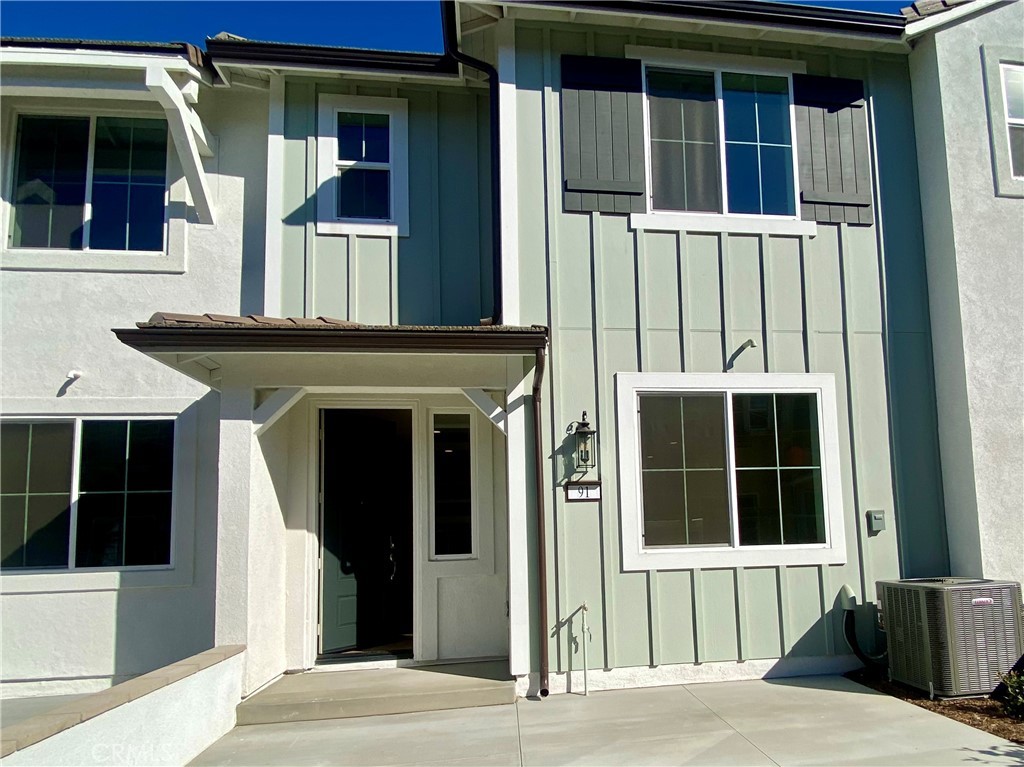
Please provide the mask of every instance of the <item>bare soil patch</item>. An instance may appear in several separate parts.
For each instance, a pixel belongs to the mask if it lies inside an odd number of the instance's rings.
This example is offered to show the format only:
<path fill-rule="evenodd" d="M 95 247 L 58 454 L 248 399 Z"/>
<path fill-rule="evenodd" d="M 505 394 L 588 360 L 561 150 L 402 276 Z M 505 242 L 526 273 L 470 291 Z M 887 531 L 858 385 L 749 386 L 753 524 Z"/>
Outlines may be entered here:
<path fill-rule="evenodd" d="M 847 678 L 883 693 L 887 694 L 1020 745 L 1024 745 L 1024 720 L 1015 719 L 1005 714 L 1001 703 L 987 698 L 930 699 L 926 693 L 889 680 L 873 669 L 859 669 L 845 674 Z"/>

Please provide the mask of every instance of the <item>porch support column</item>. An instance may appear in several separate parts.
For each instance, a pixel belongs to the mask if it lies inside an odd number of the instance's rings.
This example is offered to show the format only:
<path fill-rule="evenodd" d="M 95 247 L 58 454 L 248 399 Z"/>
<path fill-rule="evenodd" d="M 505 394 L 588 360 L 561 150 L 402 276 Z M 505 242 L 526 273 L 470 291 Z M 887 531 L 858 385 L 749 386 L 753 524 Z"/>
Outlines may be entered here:
<path fill-rule="evenodd" d="M 510 358 L 507 363 L 506 448 L 508 494 L 509 596 L 509 652 L 510 674 L 525 675 L 531 673 L 531 616 L 530 587 L 534 556 L 530 542 L 529 529 L 533 509 L 531 471 L 531 412 L 528 399 L 529 387 L 522 358 Z"/>
<path fill-rule="evenodd" d="M 252 389 L 247 386 L 229 386 L 225 383 L 221 392 L 221 415 L 219 435 L 217 557 L 215 623 L 215 645 L 249 644 L 249 582 L 248 573 L 249 547 L 249 507 L 253 442 L 252 413 Z"/>

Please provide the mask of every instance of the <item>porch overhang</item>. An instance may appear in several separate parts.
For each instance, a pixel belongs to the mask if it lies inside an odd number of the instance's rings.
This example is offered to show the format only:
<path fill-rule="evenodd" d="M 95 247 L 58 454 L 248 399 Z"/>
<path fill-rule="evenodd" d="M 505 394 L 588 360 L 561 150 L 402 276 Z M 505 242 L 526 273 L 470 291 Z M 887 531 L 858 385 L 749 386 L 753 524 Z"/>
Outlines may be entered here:
<path fill-rule="evenodd" d="M 548 345 L 548 331 L 544 326 L 370 326 L 329 318 L 271 318 L 259 316 L 189 315 L 159 313 L 136 327 L 113 330 L 120 342 L 212 388 L 219 389 L 225 376 L 245 378 L 260 386 L 325 386 L 343 370 L 343 384 L 351 385 L 486 387 L 497 357 L 533 358 Z"/>

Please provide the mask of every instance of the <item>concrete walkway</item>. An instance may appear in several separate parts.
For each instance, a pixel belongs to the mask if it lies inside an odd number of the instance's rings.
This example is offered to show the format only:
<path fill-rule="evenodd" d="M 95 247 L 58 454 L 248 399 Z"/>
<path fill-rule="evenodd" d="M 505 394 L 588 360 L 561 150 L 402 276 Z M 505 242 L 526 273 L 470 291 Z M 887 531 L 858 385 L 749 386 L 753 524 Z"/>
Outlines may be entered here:
<path fill-rule="evenodd" d="M 810 677 L 794 679 L 705 684 L 593 693 L 590 697 L 563 694 L 543 701 L 521 700 L 511 705 L 338 720 L 237 727 L 192 762 L 197 765 L 894 765 L 1019 765 L 1024 763 L 1024 748 L 838 677 Z"/>

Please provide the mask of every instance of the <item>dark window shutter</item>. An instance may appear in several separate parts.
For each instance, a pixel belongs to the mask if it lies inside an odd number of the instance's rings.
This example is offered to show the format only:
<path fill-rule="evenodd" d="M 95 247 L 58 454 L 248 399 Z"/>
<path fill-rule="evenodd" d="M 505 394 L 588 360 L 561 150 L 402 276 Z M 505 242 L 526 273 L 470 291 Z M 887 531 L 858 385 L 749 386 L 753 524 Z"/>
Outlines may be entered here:
<path fill-rule="evenodd" d="M 564 55 L 561 59 L 562 140 L 564 181 L 563 190 L 565 210 L 571 212 L 598 212 L 623 214 L 645 211 L 645 168 L 642 84 L 642 66 L 640 60 Z"/>
<path fill-rule="evenodd" d="M 796 115 L 798 155 L 800 179 L 801 219 L 830 223 L 872 224 L 873 220 L 868 131 L 863 82 L 859 80 L 802 75 L 793 75 L 793 92 Z"/>
<path fill-rule="evenodd" d="M 861 81 L 834 77 L 816 77 L 808 75 L 793 75 L 793 97 L 797 113 L 797 142 L 800 167 L 800 217 L 808 221 L 821 221 L 827 223 L 872 223 L 870 153 L 867 135 L 867 112 L 864 102 L 864 85 Z"/>

